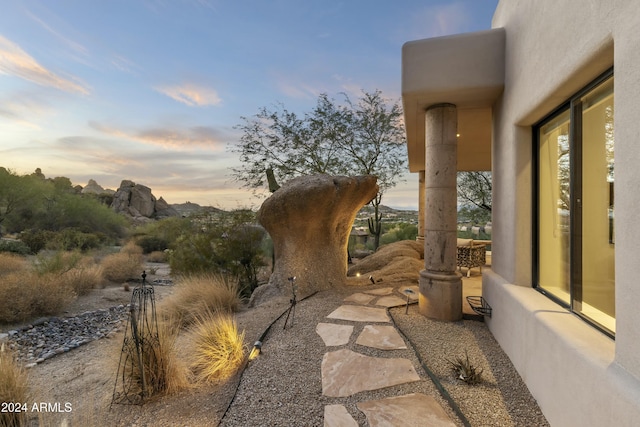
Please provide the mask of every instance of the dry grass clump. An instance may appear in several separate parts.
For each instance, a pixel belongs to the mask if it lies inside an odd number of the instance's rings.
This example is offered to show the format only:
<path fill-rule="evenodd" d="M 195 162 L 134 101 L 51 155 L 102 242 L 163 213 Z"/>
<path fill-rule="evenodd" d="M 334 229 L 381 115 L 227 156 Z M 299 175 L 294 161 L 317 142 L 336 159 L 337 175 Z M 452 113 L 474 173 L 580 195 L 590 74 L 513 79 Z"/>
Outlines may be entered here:
<path fill-rule="evenodd" d="M 246 355 L 244 343 L 244 332 L 239 332 L 234 318 L 229 313 L 215 313 L 208 311 L 197 317 L 193 328 L 194 344 L 191 367 L 197 378 L 209 382 L 222 382 L 236 374 L 246 360 Z"/>
<path fill-rule="evenodd" d="M 164 251 L 153 251 L 147 255 L 147 261 L 155 263 L 164 263 L 168 262 L 168 253 Z"/>
<path fill-rule="evenodd" d="M 96 263 L 92 257 L 84 256 L 78 252 L 63 252 L 59 251 L 47 256 L 39 256 L 34 264 L 34 271 L 42 277 L 50 281 L 56 281 L 60 287 L 66 287 L 70 288 L 78 295 L 85 295 L 89 293 L 91 289 L 102 287 L 104 280 L 104 276 L 102 267 Z"/>
<path fill-rule="evenodd" d="M 7 253 L 0 253 L 0 276 L 11 273 L 19 271 L 26 269 L 27 262 L 25 258 L 21 256 L 15 254 Z"/>
<path fill-rule="evenodd" d="M 188 370 L 179 357 L 176 346 L 179 329 L 175 322 L 167 321 L 158 323 L 158 334 L 157 339 L 147 331 L 143 332 L 140 340 L 141 345 L 142 364 L 144 371 L 145 398 L 160 395 L 172 394 L 189 387 Z M 123 378 L 126 383 L 120 382 L 121 389 L 119 393 L 124 393 L 131 398 L 141 396 L 142 390 L 143 378 L 138 357 L 132 346 L 127 354 L 123 354 L 122 367 L 123 373 L 119 374 L 119 379 Z"/>
<path fill-rule="evenodd" d="M 199 316 L 203 316 L 208 312 L 224 311 L 229 312 L 236 311 L 241 301 L 239 295 L 239 287 L 237 282 L 225 276 L 214 274 L 200 274 L 180 277 L 176 282 L 174 293 L 163 301 L 161 308 L 162 314 L 179 320 L 183 326 L 193 323 Z"/>
<path fill-rule="evenodd" d="M 139 278 L 143 271 L 142 262 L 142 253 L 132 253 L 123 251 L 115 254 L 108 255 L 102 260 L 101 265 L 106 279 L 113 282 L 123 282 L 132 278 Z"/>
<path fill-rule="evenodd" d="M 50 273 L 41 276 L 29 270 L 3 275 L 0 281 L 0 322 L 7 323 L 26 320 L 32 317 L 55 314 L 61 311 L 76 298 L 76 293 L 59 275 Z"/>
<path fill-rule="evenodd" d="M 15 403 L 19 404 L 28 402 L 28 392 L 27 375 L 26 371 L 17 361 L 14 354 L 2 343 L 0 346 L 0 402 L 11 404 Z M 11 427 L 24 425 L 26 420 L 26 412 L 6 412 L 2 411 L 0 414 L 0 425 Z"/>
<path fill-rule="evenodd" d="M 127 243 L 127 244 L 121 248 L 120 253 L 124 253 L 134 255 L 142 255 L 143 253 L 143 248 L 135 243 L 136 242 L 132 240 L 128 242 Z"/>
<path fill-rule="evenodd" d="M 77 267 L 66 272 L 60 277 L 65 283 L 75 291 L 77 295 L 86 295 L 93 289 L 102 287 L 104 283 L 104 274 L 103 269 L 100 265 L 92 264 L 92 265 Z"/>

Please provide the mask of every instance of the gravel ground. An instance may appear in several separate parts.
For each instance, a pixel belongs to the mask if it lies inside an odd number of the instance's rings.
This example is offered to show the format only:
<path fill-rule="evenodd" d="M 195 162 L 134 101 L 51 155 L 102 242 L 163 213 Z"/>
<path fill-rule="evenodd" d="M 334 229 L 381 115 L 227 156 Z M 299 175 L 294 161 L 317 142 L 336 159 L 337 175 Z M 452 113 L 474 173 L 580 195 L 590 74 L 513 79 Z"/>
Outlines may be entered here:
<path fill-rule="evenodd" d="M 367 391 L 345 398 L 334 398 L 322 396 L 321 369 L 322 356 L 329 350 L 315 330 L 317 324 L 326 320 L 326 316 L 342 303 L 343 298 L 360 290 L 356 287 L 319 293 L 297 304 L 294 324 L 284 329 L 284 317 L 274 324 L 263 343 L 263 353 L 249 364 L 243 373 L 236 395 L 221 422 L 220 426 L 323 426 L 324 405 L 342 403 L 361 426 L 367 426 L 365 415 L 356 408 L 356 404 L 363 401 L 420 392 L 434 397 L 458 426 L 548 426 L 536 403 L 510 362 L 490 333 L 484 323 L 472 320 L 450 323 L 431 321 L 418 314 L 416 305 L 412 306 L 406 315 L 404 307 L 390 310 L 397 327 L 415 347 L 409 344 L 407 350 L 384 351 L 358 345 L 354 342 L 366 323 L 356 323 L 350 342 L 345 346 L 366 355 L 380 357 L 403 357 L 410 360 L 423 380 L 373 391 Z M 447 360 L 465 355 L 466 350 L 473 365 L 483 369 L 483 383 L 469 386 L 456 378 Z M 468 422 L 457 415 L 452 407 L 442 395 L 423 367 L 422 360 L 447 391 Z M 335 350 L 343 347 L 330 347 Z"/>

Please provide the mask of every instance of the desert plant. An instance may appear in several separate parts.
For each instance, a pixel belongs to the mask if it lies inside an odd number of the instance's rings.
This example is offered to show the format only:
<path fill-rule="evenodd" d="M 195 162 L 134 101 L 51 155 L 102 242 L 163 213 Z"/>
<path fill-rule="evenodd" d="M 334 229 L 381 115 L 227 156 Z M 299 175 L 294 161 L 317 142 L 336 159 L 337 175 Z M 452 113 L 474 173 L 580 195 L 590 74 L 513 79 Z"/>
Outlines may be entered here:
<path fill-rule="evenodd" d="M 143 248 L 138 245 L 135 241 L 131 240 L 124 245 L 120 250 L 120 254 L 121 253 L 136 255 L 141 255 L 143 252 Z"/>
<path fill-rule="evenodd" d="M 14 240 L 0 239 L 0 252 L 6 252 L 15 253 L 21 255 L 27 255 L 31 253 L 31 249 L 24 243 L 20 241 Z"/>
<path fill-rule="evenodd" d="M 248 297 L 258 285 L 258 269 L 264 265 L 263 241 L 266 235 L 265 229 L 255 223 L 255 214 L 247 209 L 239 209 L 234 211 L 219 214 L 214 218 L 203 218 L 200 232 L 182 235 L 176 242 L 170 256 L 171 271 L 178 274 L 189 274 L 207 272 L 219 273 L 235 276 L 238 280 L 242 295 Z"/>
<path fill-rule="evenodd" d="M 143 249 L 143 254 L 149 254 L 155 251 L 163 251 L 169 247 L 169 243 L 166 239 L 156 236 L 144 236 L 136 240 L 137 245 Z"/>
<path fill-rule="evenodd" d="M 143 377 L 145 388 L 145 398 L 161 394 L 173 394 L 189 386 L 187 369 L 178 356 L 176 345 L 179 329 L 176 322 L 169 321 L 158 323 L 157 337 L 148 332 L 142 334 L 139 338 L 141 355 L 140 359 L 133 353 L 122 360 L 124 376 L 128 382 L 124 391 L 130 396 L 135 395 L 141 395 L 142 391 Z M 144 378 L 140 367 L 140 360 L 144 371 Z"/>
<path fill-rule="evenodd" d="M 149 253 L 147 257 L 147 261 L 155 263 L 166 263 L 168 260 L 169 256 L 168 252 L 164 251 L 154 251 L 150 253 Z"/>
<path fill-rule="evenodd" d="M 25 258 L 21 256 L 15 254 L 9 253 L 4 253 L 0 252 L 0 276 L 6 274 L 24 270 L 26 269 L 27 263 Z"/>
<path fill-rule="evenodd" d="M 2 343 L 0 346 L 0 402 L 11 405 L 27 405 L 28 393 L 27 374 L 25 369 L 18 363 L 14 354 Z M 13 410 L 16 408 L 4 408 L 0 413 L 0 426 L 15 427 L 24 425 L 26 421 L 26 414 L 25 407 L 19 406 L 20 411 Z"/>
<path fill-rule="evenodd" d="M 25 272 L 21 271 L 4 275 L 0 283 L 0 322 L 11 322 L 22 321 L 33 317 L 60 313 L 71 301 L 75 300 L 76 295 L 73 289 L 61 279 L 60 275 L 51 273 L 40 275 L 29 271 Z"/>
<path fill-rule="evenodd" d="M 469 358 L 468 353 L 469 352 L 465 351 L 465 358 L 459 357 L 452 361 L 447 359 L 447 361 L 452 368 L 457 378 L 469 384 L 476 384 L 482 381 L 482 374 L 483 370 L 473 365 Z"/>
<path fill-rule="evenodd" d="M 135 253 L 119 252 L 119 253 L 108 255 L 104 257 L 101 263 L 104 273 L 104 277 L 108 280 L 114 282 L 123 282 L 132 278 L 138 278 L 142 273 L 142 255 L 139 253 Z"/>
<path fill-rule="evenodd" d="M 181 325 L 187 325 L 191 323 L 198 317 L 209 311 L 217 311 L 232 312 L 238 309 L 240 301 L 237 283 L 228 277 L 217 274 L 199 274 L 180 277 L 176 281 L 174 293 L 163 301 L 161 308 L 162 315 L 180 319 Z"/>
<path fill-rule="evenodd" d="M 74 290 L 77 295 L 87 295 L 92 289 L 96 289 L 102 287 L 104 280 L 104 273 L 102 268 L 100 265 L 92 264 L 94 265 L 82 266 L 74 268 L 62 274 L 61 278 L 67 286 Z"/>
<path fill-rule="evenodd" d="M 223 381 L 231 377 L 239 370 L 246 359 L 246 355 L 244 343 L 244 332 L 239 332 L 234 318 L 228 313 L 206 311 L 196 318 L 193 330 L 195 348 L 192 355 L 191 367 L 197 378 L 206 381 Z"/>
<path fill-rule="evenodd" d="M 42 275 L 50 273 L 57 274 L 61 274 L 74 268 L 81 261 L 82 257 L 81 253 L 75 252 L 56 251 L 52 253 L 42 254 L 37 256 L 33 264 L 33 268 L 36 273 Z"/>

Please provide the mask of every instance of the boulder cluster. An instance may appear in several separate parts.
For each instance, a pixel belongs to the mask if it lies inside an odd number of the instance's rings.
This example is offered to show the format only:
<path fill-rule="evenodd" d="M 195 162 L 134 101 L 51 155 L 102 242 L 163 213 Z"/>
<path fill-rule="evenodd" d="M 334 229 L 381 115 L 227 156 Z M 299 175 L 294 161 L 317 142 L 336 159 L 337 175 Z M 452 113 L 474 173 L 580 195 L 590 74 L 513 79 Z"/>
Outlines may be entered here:
<path fill-rule="evenodd" d="M 158 199 L 153 195 L 149 187 L 139 184 L 129 180 L 123 180 L 118 189 L 113 196 L 113 201 L 110 207 L 116 212 L 131 216 L 134 220 L 157 219 L 175 216 L 179 216 L 179 213 L 173 208 L 161 197 Z"/>

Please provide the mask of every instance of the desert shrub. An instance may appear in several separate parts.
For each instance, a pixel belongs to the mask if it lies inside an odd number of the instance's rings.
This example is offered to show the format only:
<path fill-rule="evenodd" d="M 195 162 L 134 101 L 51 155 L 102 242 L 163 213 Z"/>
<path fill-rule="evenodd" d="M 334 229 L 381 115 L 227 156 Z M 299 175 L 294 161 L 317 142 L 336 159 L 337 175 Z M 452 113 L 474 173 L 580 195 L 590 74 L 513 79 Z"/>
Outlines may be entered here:
<path fill-rule="evenodd" d="M 104 280 L 104 275 L 102 267 L 99 265 L 93 264 L 91 265 L 78 266 L 62 274 L 60 278 L 64 283 L 64 285 L 70 287 L 78 295 L 87 295 L 92 289 L 96 289 L 102 287 Z"/>
<path fill-rule="evenodd" d="M 168 248 L 173 248 L 176 241 L 179 237 L 193 233 L 195 228 L 194 222 L 187 218 L 171 217 L 148 223 L 136 229 L 136 233 L 138 236 L 153 237 L 165 242 L 168 245 L 160 250 Z"/>
<path fill-rule="evenodd" d="M 209 311 L 214 312 L 218 311 L 231 312 L 237 310 L 240 300 L 237 282 L 228 277 L 217 274 L 200 274 L 179 277 L 174 287 L 174 293 L 163 301 L 161 308 L 163 316 L 168 316 L 179 320 L 181 324 L 186 325 L 192 323 L 198 316 L 202 316 Z"/>
<path fill-rule="evenodd" d="M 150 262 L 157 263 L 165 263 L 167 262 L 169 257 L 168 252 L 164 251 L 153 251 L 147 256 L 147 260 Z"/>
<path fill-rule="evenodd" d="M 143 249 L 132 240 L 131 240 L 124 245 L 120 250 L 120 254 L 121 253 L 136 255 L 140 255 L 143 253 Z"/>
<path fill-rule="evenodd" d="M 23 321 L 36 316 L 50 315 L 59 313 L 70 303 L 75 299 L 76 295 L 72 288 L 57 274 L 49 273 L 41 275 L 34 272 L 15 272 L 3 276 L 0 282 L 0 322 L 11 323 L 9 322 Z"/>
<path fill-rule="evenodd" d="M 42 275 L 49 273 L 56 274 L 61 274 L 72 269 L 81 262 L 82 256 L 79 252 L 69 252 L 57 251 L 52 253 L 44 253 L 37 256 L 35 262 L 34 260 L 33 268 L 36 273 Z"/>
<path fill-rule="evenodd" d="M 93 233 L 82 232 L 76 229 L 68 228 L 56 233 L 56 239 L 49 242 L 50 243 L 46 246 L 51 249 L 76 250 L 86 251 L 90 249 L 98 248 L 103 242 L 106 236 Z"/>
<path fill-rule="evenodd" d="M 229 313 L 215 313 L 208 311 L 197 317 L 193 328 L 194 344 L 191 367 L 197 378 L 206 381 L 221 382 L 233 376 L 242 366 L 246 357 L 244 342 L 244 332 L 240 333 L 234 318 Z"/>
<path fill-rule="evenodd" d="M 51 239 L 53 232 L 46 230 L 26 230 L 20 233 L 20 239 L 24 244 L 28 246 L 32 254 L 36 254 L 45 248 L 47 244 Z"/>
<path fill-rule="evenodd" d="M 166 239 L 156 236 L 144 236 L 136 240 L 137 245 L 143 249 L 143 253 L 146 254 L 157 251 L 163 251 L 168 248 L 169 243 Z"/>
<path fill-rule="evenodd" d="M 17 361 L 14 353 L 7 348 L 3 342 L 0 346 L 0 402 L 22 403 L 28 401 L 28 393 L 27 372 Z M 26 419 L 26 412 L 20 412 L 2 411 L 0 414 L 0 425 L 9 427 L 25 425 Z"/>
<path fill-rule="evenodd" d="M 92 257 L 84 256 L 78 252 L 66 252 L 58 251 L 51 253 L 41 253 L 36 259 L 33 264 L 33 271 L 40 276 L 49 276 L 59 282 L 59 286 L 72 289 L 78 295 L 87 295 L 91 289 L 98 288 L 102 286 L 104 279 L 102 267 L 96 264 Z"/>
<path fill-rule="evenodd" d="M 141 343 L 142 364 L 144 371 L 145 392 L 147 397 L 162 394 L 173 394 L 189 386 L 187 371 L 178 354 L 176 347 L 176 342 L 179 330 L 175 322 L 159 322 L 157 340 L 147 332 L 142 332 Z M 126 377 L 131 380 L 125 389 L 116 390 L 121 393 L 125 393 L 129 396 L 140 395 L 142 391 L 143 377 L 138 359 L 134 357 L 128 357 L 123 360 L 123 369 Z"/>
<path fill-rule="evenodd" d="M 14 240 L 0 239 L 0 252 L 8 252 L 23 255 L 27 255 L 31 253 L 31 251 L 29 247 L 21 241 Z"/>
<path fill-rule="evenodd" d="M 266 264 L 264 260 L 264 247 L 263 242 L 267 232 L 260 226 L 255 223 L 254 213 L 248 210 L 237 210 L 218 215 L 215 219 L 203 224 L 199 232 L 185 235 L 178 239 L 170 256 L 171 271 L 177 274 L 188 274 L 210 272 L 234 276 L 238 279 L 240 292 L 244 297 L 248 297 L 258 285 L 258 269 Z"/>
<path fill-rule="evenodd" d="M 27 263 L 25 258 L 21 256 L 15 254 L 9 253 L 4 253 L 0 252 L 0 277 L 5 274 L 21 271 L 26 269 Z"/>
<path fill-rule="evenodd" d="M 103 269 L 104 277 L 108 280 L 114 282 L 123 282 L 132 278 L 138 278 L 142 273 L 142 255 L 139 253 L 132 253 L 121 251 L 121 252 L 105 256 L 101 263 Z"/>

